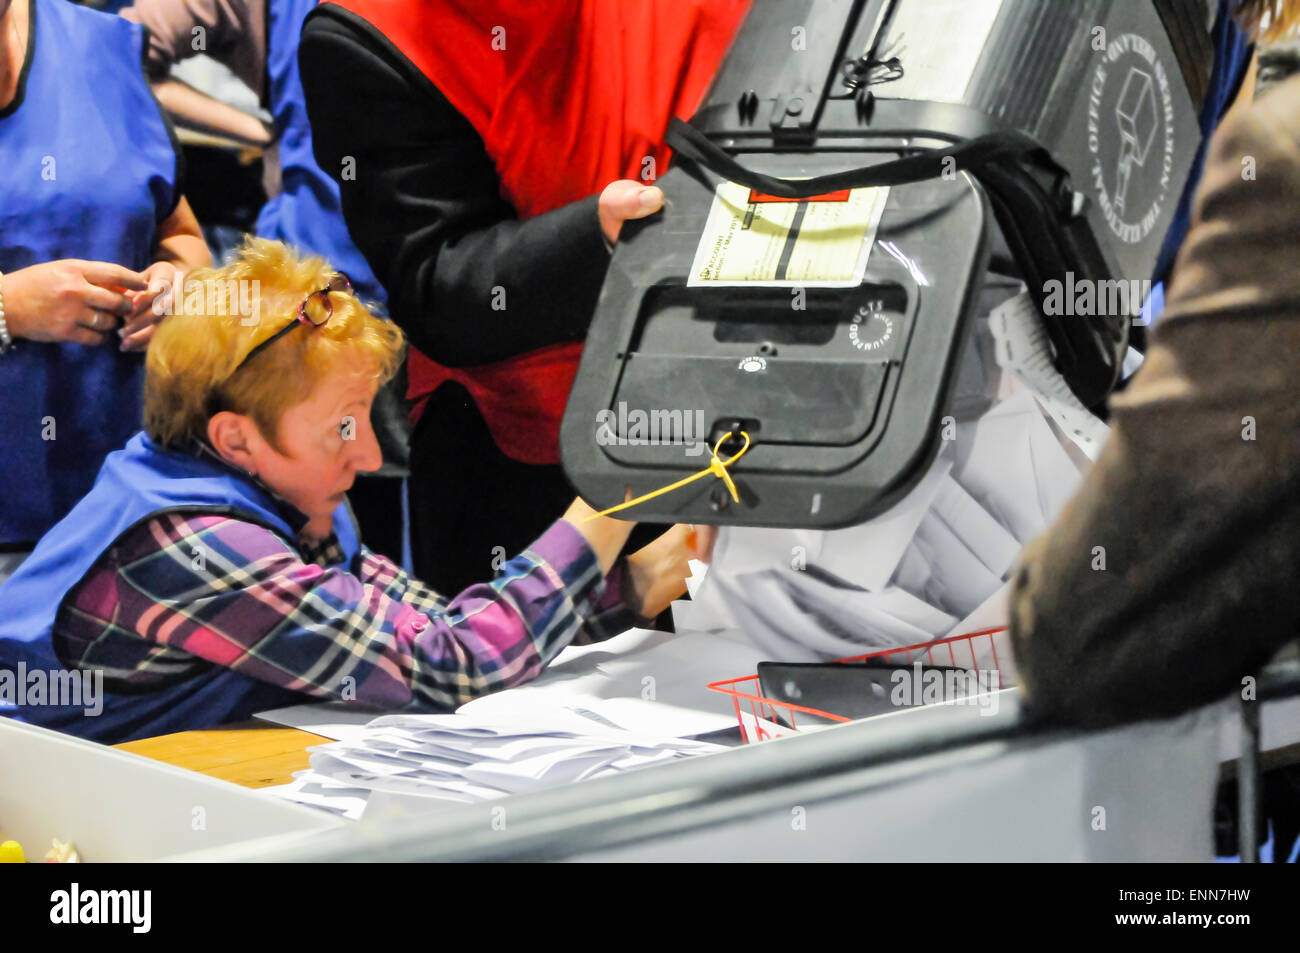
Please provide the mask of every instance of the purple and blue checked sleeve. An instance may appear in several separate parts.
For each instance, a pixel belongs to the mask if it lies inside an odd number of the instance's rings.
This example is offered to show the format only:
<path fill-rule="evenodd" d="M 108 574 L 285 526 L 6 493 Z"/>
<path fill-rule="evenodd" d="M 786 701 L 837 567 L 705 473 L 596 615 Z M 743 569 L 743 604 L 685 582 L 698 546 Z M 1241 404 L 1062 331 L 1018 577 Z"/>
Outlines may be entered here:
<path fill-rule="evenodd" d="M 143 691 L 217 664 L 265 682 L 324 699 L 339 698 L 388 709 L 448 710 L 474 698 L 531 680 L 567 645 L 599 641 L 644 621 L 624 604 L 625 563 L 619 562 L 606 578 L 591 547 L 573 526 L 560 519 L 493 578 L 448 599 L 421 584 L 387 559 L 363 548 L 349 571 L 332 541 L 312 549 L 296 548 L 267 528 L 223 515 L 169 512 L 155 517 L 118 540 L 66 599 L 55 623 L 55 644 L 65 665 L 104 670 L 107 690 Z"/>

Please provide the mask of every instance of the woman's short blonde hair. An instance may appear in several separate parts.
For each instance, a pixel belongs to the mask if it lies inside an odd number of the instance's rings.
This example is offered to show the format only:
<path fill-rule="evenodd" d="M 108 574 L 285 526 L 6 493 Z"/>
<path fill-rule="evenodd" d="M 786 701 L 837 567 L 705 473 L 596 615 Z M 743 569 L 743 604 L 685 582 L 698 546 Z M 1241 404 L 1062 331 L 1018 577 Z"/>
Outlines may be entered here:
<path fill-rule="evenodd" d="M 1300 23 L 1300 3 L 1295 0 L 1243 0 L 1233 11 L 1234 17 L 1251 42 L 1271 43 L 1294 36 Z"/>
<path fill-rule="evenodd" d="M 206 437 L 208 419 L 224 409 L 252 417 L 263 436 L 280 451 L 278 424 L 285 411 L 309 398 L 320 380 L 337 369 L 348 368 L 372 378 L 377 388 L 392 377 L 402 363 L 404 345 L 403 333 L 390 321 L 376 317 L 352 294 L 331 292 L 332 315 L 324 325 L 291 330 L 240 367 L 245 355 L 297 318 L 299 306 L 308 296 L 324 288 L 337 273 L 320 257 L 304 256 L 281 242 L 249 237 L 239 249 L 236 259 L 226 267 L 198 269 L 185 276 L 183 288 L 173 288 L 171 312 L 162 320 L 147 350 L 144 425 L 149 436 L 160 445 L 183 448 Z"/>

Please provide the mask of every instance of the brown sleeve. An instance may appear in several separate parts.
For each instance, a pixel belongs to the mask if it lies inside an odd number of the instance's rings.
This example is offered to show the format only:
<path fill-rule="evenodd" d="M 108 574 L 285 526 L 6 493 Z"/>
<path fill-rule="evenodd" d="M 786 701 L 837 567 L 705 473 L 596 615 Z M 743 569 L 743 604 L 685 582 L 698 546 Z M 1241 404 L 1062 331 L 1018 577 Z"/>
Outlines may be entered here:
<path fill-rule="evenodd" d="M 146 54 L 146 69 L 152 79 L 164 79 L 177 62 L 203 53 L 226 66 L 261 99 L 265 96 L 265 75 L 267 52 L 267 0 L 136 0 L 132 6 L 122 11 L 123 16 L 146 27 L 148 32 L 148 48 Z"/>
<path fill-rule="evenodd" d="M 1215 136 L 1189 234 L 1176 262 L 1165 316 L 1153 336 L 1148 358 L 1127 391 L 1113 401 L 1113 436 L 1054 526 L 1026 548 L 1013 582 L 1010 627 L 1031 706 L 1041 713 L 1088 725 L 1167 714 L 1226 695 L 1296 634 L 1300 608 L 1300 144 L 1300 82 L 1288 81 L 1229 119 Z"/>

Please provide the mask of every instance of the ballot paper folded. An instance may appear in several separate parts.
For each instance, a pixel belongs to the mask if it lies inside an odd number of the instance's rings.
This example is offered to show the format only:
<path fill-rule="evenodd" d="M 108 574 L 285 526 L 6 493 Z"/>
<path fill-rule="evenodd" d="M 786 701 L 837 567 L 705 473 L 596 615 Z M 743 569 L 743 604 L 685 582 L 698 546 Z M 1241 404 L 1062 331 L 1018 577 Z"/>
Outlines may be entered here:
<path fill-rule="evenodd" d="M 1007 581 L 1024 544 L 1046 529 L 1077 487 L 1084 468 L 1107 436 L 1106 426 L 1061 395 L 1061 384 L 1049 377 L 1054 370 L 1034 360 L 1028 382 L 1011 378 L 1002 399 L 976 418 L 956 422 L 928 473 L 900 503 L 867 524 L 836 531 L 723 528 L 712 564 L 692 584 L 692 600 L 673 606 L 678 632 L 714 632 L 745 641 L 774 661 L 817 661 L 866 654 L 1005 625 Z M 1008 644 L 1001 653 L 981 648 L 977 664 L 997 664 L 1014 678 Z M 1004 313 L 1000 333 L 1024 316 Z"/>
<path fill-rule="evenodd" d="M 720 745 L 641 730 L 627 731 L 591 711 L 558 709 L 533 712 L 528 718 L 498 718 L 461 714 L 436 715 L 410 714 L 385 715 L 369 721 L 361 731 L 347 730 L 346 739 L 309 748 L 311 771 L 299 773 L 292 784 L 269 790 L 276 795 L 355 818 L 364 815 L 371 794 L 383 792 L 386 813 L 398 802 L 404 810 L 445 808 L 450 805 L 491 800 L 517 793 L 564 785 L 720 750 Z"/>
<path fill-rule="evenodd" d="M 1026 389 L 1005 400 L 977 421 L 957 425 L 957 438 L 953 443 L 954 464 L 952 474 L 958 483 L 1022 544 L 1044 531 L 1078 486 L 1081 473 L 1049 424 L 1035 395 Z"/>

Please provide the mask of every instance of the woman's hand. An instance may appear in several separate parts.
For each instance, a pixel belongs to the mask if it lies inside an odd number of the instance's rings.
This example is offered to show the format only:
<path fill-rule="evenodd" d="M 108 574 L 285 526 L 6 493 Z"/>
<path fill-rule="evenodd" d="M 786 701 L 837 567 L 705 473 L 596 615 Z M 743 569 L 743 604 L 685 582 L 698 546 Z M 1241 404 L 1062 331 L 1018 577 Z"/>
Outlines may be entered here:
<path fill-rule="evenodd" d="M 144 351 L 160 322 L 171 310 L 176 300 L 183 297 L 184 275 L 193 268 L 211 265 L 211 257 L 197 220 L 186 198 L 182 196 L 171 216 L 159 226 L 155 254 L 158 260 L 146 270 L 147 288 L 132 297 L 132 308 L 121 332 L 121 351 Z"/>
<path fill-rule="evenodd" d="M 710 564 L 718 534 L 718 527 L 714 525 L 691 525 L 689 530 L 693 531 L 688 535 L 687 544 L 692 553 L 691 558 Z"/>
<path fill-rule="evenodd" d="M 689 559 L 710 560 L 717 533 L 716 527 L 679 524 L 627 558 L 627 566 L 632 592 L 624 595 L 630 607 L 646 618 L 655 618 L 686 592 L 685 580 L 691 575 Z"/>
<path fill-rule="evenodd" d="M 179 265 L 159 260 L 141 272 L 147 283 L 145 290 L 127 293 L 133 307 L 119 333 L 121 337 L 121 351 L 145 350 L 157 325 L 167 315 L 173 313 L 174 302 L 180 298 L 184 280 L 184 274 Z"/>
<path fill-rule="evenodd" d="M 117 327 L 117 317 L 130 314 L 133 308 L 129 293 L 143 291 L 149 285 L 143 275 L 113 263 L 70 259 L 64 259 L 31 266 L 5 274 L 2 280 L 6 324 L 12 337 L 44 342 L 69 342 L 92 346 L 100 346 Z"/>
<path fill-rule="evenodd" d="M 664 197 L 660 188 L 632 180 L 618 180 L 607 185 L 599 197 L 598 208 L 600 224 L 606 239 L 611 245 L 617 241 L 623 221 L 643 218 L 663 208 Z"/>

